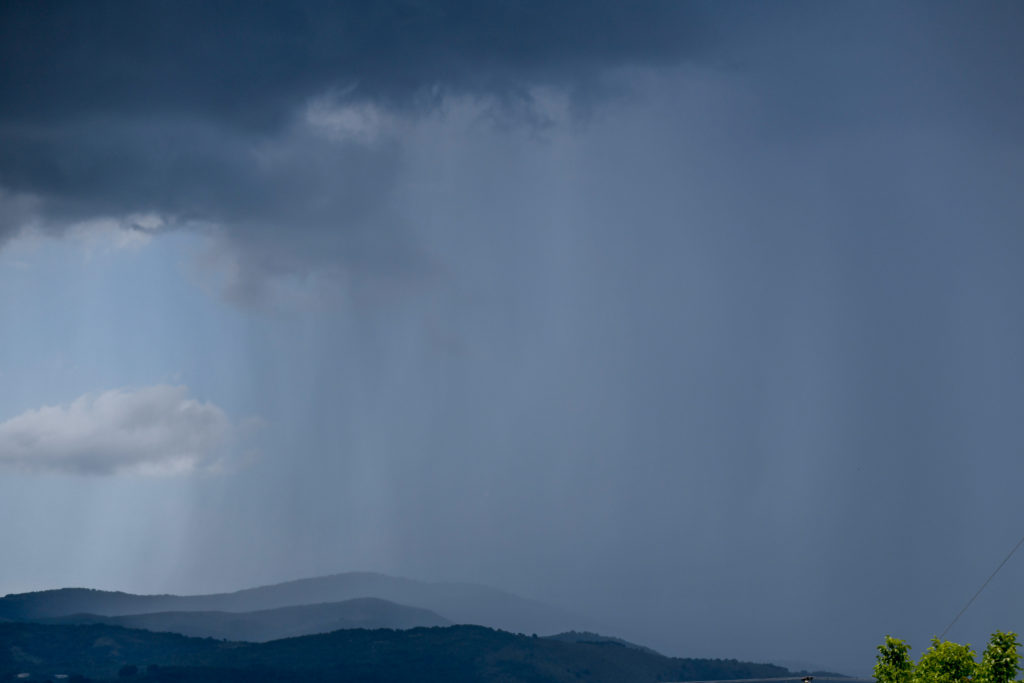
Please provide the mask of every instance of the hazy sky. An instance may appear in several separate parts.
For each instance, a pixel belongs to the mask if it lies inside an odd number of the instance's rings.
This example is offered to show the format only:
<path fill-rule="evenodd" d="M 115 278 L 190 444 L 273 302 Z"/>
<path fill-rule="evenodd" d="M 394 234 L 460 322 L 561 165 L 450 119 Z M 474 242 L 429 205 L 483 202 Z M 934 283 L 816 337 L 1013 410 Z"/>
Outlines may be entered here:
<path fill-rule="evenodd" d="M 591 614 L 607 631 L 678 655 L 802 662 L 863 674 L 886 633 L 911 639 L 919 655 L 1024 533 L 1024 10 L 1021 2 L 682 3 L 411 0 L 387 2 L 24 2 L 0 4 L 0 594 L 75 584 L 140 592 L 206 592 L 355 569 L 489 584 Z M 948 637 L 981 646 L 993 629 L 1024 631 L 1024 555 L 1013 559 Z"/>

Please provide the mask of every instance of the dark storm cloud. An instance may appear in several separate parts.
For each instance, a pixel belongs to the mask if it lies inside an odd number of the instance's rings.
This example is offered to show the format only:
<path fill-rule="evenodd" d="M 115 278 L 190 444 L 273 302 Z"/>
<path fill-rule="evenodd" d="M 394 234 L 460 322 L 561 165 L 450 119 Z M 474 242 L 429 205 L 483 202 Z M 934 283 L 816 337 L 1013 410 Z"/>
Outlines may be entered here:
<path fill-rule="evenodd" d="M 0 21 L 0 56 L 5 66 L 0 79 L 7 121 L 33 122 L 107 113 L 180 113 L 259 126 L 281 122 L 295 103 L 325 87 L 357 85 L 365 95 L 406 103 L 426 85 L 469 91 L 504 91 L 531 82 L 576 82 L 604 67 L 671 59 L 694 50 L 693 6 L 659 0 L 631 3 L 510 1 L 482 3 L 446 0 L 397 2 L 247 2 L 49 3 L 6 3 Z"/>
<path fill-rule="evenodd" d="M 1011 4 L 992 4 L 970 13 L 955 5 L 902 4 L 886 12 L 798 2 L 774 5 L 646 2 L 394 2 L 217 3 L 4 3 L 0 18 L 0 243 L 27 225 L 58 234 L 76 221 L 157 212 L 166 226 L 215 226 L 236 255 L 243 289 L 269 275 L 333 268 L 353 273 L 417 274 L 430 268 L 410 230 L 388 205 L 402 163 L 404 127 L 456 96 L 483 99 L 512 116 L 542 119 L 533 103 L 534 87 L 551 85 L 582 107 L 608 91 L 607 74 L 620 67 L 669 65 L 693 59 L 743 77 L 757 99 L 750 121 L 776 136 L 801 135 L 838 122 L 950 121 L 1011 129 L 1024 107 L 1014 80 L 1022 49 L 1011 37 L 1022 11 Z M 320 101 L 329 117 L 361 116 L 359 107 L 369 106 L 369 129 L 338 136 L 309 122 L 309 103 Z"/>
<path fill-rule="evenodd" d="M 4 188 L 0 241 L 31 221 L 40 229 L 58 233 L 75 220 L 156 211 L 170 225 L 216 224 L 241 255 L 240 265 L 254 277 L 328 265 L 356 271 L 415 271 L 424 268 L 404 228 L 386 211 L 386 199 L 398 166 L 399 147 L 388 133 L 332 143 L 314 137 L 303 123 L 302 108 L 318 95 L 341 107 L 372 103 L 376 113 L 391 111 L 409 117 L 429 111 L 447 96 L 471 95 L 529 110 L 531 86 L 550 85 L 566 89 L 583 101 L 608 67 L 671 62 L 696 50 L 696 8 L 668 2 L 497 2 L 396 2 L 382 3 L 26 3 L 5 3 L 0 12 L 0 87 L 0 188 Z M 25 205 L 34 206 L 33 221 L 26 220 Z"/>
<path fill-rule="evenodd" d="M 414 269 L 416 258 L 401 226 L 389 217 L 381 201 L 386 195 L 397 162 L 394 143 L 367 145 L 329 142 L 298 126 L 272 136 L 252 136 L 241 130 L 216 126 L 209 121 L 154 117 L 73 121 L 2 141 L 8 187 L 37 195 L 49 230 L 59 230 L 76 221 L 98 216 L 124 217 L 156 211 L 164 215 L 167 225 L 200 228 L 212 225 L 242 254 L 241 262 L 250 272 L 241 279 L 296 271 L 298 262 L 311 267 L 326 267 L 333 260 L 371 270 Z"/>

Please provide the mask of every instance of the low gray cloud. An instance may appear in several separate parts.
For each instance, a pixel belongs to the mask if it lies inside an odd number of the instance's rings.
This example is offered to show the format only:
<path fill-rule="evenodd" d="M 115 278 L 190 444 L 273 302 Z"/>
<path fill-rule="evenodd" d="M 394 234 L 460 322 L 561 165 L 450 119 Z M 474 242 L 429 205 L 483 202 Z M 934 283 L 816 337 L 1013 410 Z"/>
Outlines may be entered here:
<path fill-rule="evenodd" d="M 25 412 L 0 423 L 0 464 L 26 471 L 101 475 L 124 474 L 183 474 L 215 467 L 232 437 L 235 426 L 223 410 L 214 404 L 189 397 L 187 387 L 158 385 L 139 389 L 122 389 L 84 395 L 65 405 L 46 406 Z"/>

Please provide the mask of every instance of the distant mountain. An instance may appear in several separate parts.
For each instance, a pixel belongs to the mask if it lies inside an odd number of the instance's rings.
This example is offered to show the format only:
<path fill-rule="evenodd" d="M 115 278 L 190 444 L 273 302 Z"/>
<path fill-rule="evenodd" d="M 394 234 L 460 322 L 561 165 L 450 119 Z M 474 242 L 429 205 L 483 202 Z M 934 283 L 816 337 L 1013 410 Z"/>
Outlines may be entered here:
<path fill-rule="evenodd" d="M 316 578 L 305 579 L 228 593 L 190 596 L 160 595 L 142 595 L 77 588 L 71 588 L 9 595 L 0 599 L 0 619 L 34 619 L 59 617 L 85 613 L 106 616 L 142 615 L 163 612 L 250 612 L 295 606 L 339 602 L 359 598 L 371 597 L 432 611 L 455 623 L 477 624 L 514 632 L 548 634 L 590 627 L 583 618 L 541 603 L 481 585 L 458 583 L 429 583 L 371 573 L 348 573 Z"/>
<path fill-rule="evenodd" d="M 120 616 L 81 614 L 45 619 L 49 623 L 74 624 L 106 624 L 159 632 L 170 632 L 196 637 L 208 637 L 239 641 L 263 642 L 283 638 L 356 628 L 373 629 L 389 628 L 396 629 L 451 625 L 448 620 L 430 611 L 406 606 L 375 598 L 359 598 L 341 602 L 296 606 L 242 613 L 217 611 L 195 612 L 165 612 Z"/>
<path fill-rule="evenodd" d="M 714 680 L 741 678 L 775 678 L 791 674 L 780 666 L 721 660 L 671 658 L 614 643 L 565 641 L 517 635 L 481 627 L 415 628 L 407 631 L 354 629 L 261 643 L 237 643 L 101 625 L 60 625 L 0 622 L 0 680 L 10 680 L 23 673 L 36 680 L 63 674 L 75 680 L 133 677 L 134 681 L 192 683 L 215 681 L 222 683 L 303 682 L 348 682 L 403 683 L 414 680 L 423 683 L 579 683 L 653 683 L 657 681 Z"/>

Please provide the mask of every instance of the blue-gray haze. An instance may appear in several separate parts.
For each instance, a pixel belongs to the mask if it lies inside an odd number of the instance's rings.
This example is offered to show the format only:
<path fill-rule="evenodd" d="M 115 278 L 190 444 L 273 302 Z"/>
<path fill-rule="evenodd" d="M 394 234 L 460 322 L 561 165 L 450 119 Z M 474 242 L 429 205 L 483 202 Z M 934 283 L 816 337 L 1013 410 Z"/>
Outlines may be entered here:
<path fill-rule="evenodd" d="M 956 613 L 1024 531 L 1024 4 L 1017 2 L 642 2 L 395 0 L 388 2 L 22 2 L 0 6 L 0 594 L 72 584 L 143 592 L 219 590 L 355 569 L 494 585 L 590 615 L 605 631 L 680 655 L 784 661 L 865 673 L 885 633 L 911 638 L 918 654 Z M 980 646 L 993 629 L 1024 630 L 1024 557 L 1015 557 L 948 636 Z"/>

